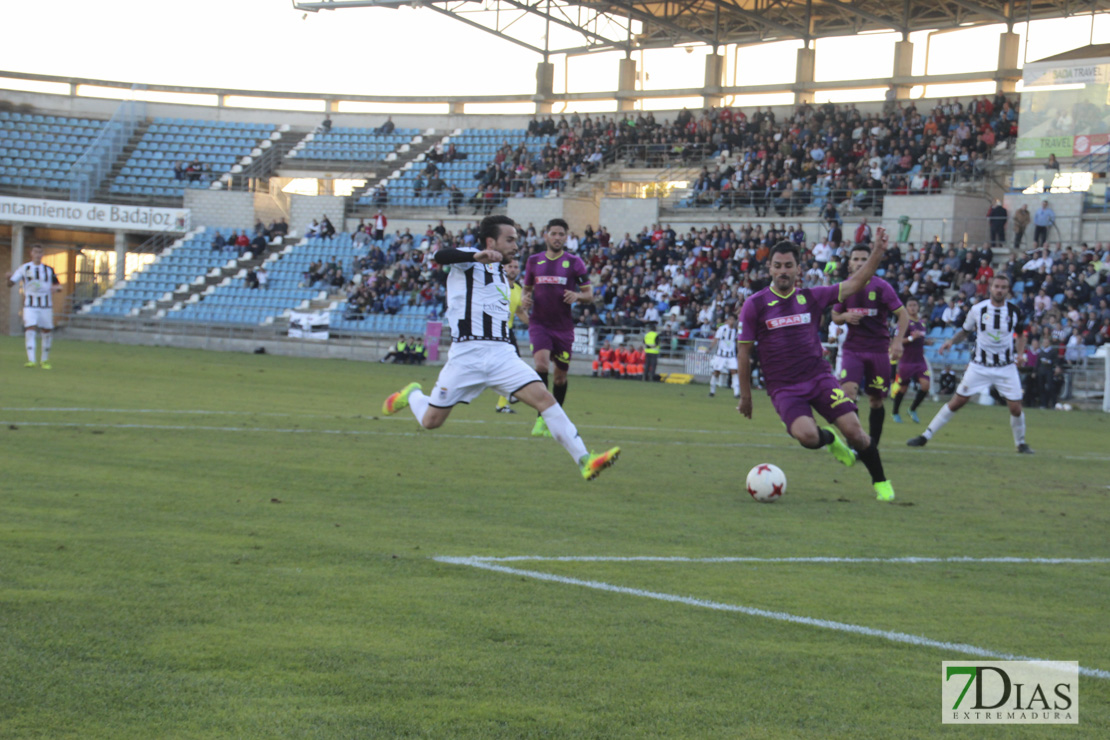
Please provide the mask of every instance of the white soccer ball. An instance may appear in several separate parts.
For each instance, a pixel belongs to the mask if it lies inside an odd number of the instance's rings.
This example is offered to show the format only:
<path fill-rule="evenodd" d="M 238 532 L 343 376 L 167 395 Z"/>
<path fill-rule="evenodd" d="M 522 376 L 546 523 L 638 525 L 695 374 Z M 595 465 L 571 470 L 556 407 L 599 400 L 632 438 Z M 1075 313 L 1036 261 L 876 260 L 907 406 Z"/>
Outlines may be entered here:
<path fill-rule="evenodd" d="M 773 464 L 762 463 L 752 468 L 747 475 L 746 486 L 748 492 L 757 502 L 766 503 L 775 501 L 785 493 L 787 484 L 786 477 L 782 470 Z"/>

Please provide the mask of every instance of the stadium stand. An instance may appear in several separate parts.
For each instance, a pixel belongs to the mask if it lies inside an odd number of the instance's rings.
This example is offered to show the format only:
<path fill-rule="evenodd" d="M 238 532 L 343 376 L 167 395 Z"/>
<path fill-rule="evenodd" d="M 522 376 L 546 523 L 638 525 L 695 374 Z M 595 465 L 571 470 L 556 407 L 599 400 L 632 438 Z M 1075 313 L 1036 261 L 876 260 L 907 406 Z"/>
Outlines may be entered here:
<path fill-rule="evenodd" d="M 173 118 L 155 118 L 110 187 L 110 193 L 117 195 L 141 195 L 171 197 L 182 196 L 186 188 L 208 188 L 257 148 L 270 146 L 269 142 L 281 136 L 277 124 L 207 121 Z"/>
<path fill-rule="evenodd" d="M 141 308 L 153 306 L 154 302 L 169 300 L 178 289 L 202 278 L 215 268 L 226 266 L 230 262 L 226 251 L 211 249 L 211 243 L 217 231 L 229 236 L 232 229 L 203 228 L 195 230 L 183 239 L 179 240 L 165 250 L 146 266 L 133 272 L 125 282 L 109 290 L 83 309 L 87 315 L 114 316 L 137 316 Z"/>
<path fill-rule="evenodd" d="M 396 129 L 390 134 L 378 133 L 377 129 L 365 128 L 337 127 L 329 130 L 310 133 L 290 151 L 289 157 L 297 159 L 354 162 L 376 162 L 386 160 L 389 154 L 397 153 L 404 146 L 420 143 L 422 131 L 415 129 Z"/>
<path fill-rule="evenodd" d="M 254 325 L 270 322 L 298 308 L 307 309 L 310 301 L 324 299 L 327 294 L 323 287 L 314 287 L 305 284 L 303 273 L 314 252 L 308 247 L 314 239 L 305 239 L 300 244 L 286 246 L 281 253 L 273 255 L 264 262 L 268 276 L 266 288 L 250 288 L 245 281 L 246 270 L 214 287 L 195 302 L 166 311 L 165 320 L 178 322 Z"/>
<path fill-rule="evenodd" d="M 386 186 L 390 205 L 402 207 L 415 207 L 426 206 L 444 208 L 448 206 L 450 197 L 448 189 L 453 186 L 465 194 L 465 202 L 473 204 L 474 194 L 480 187 L 495 184 L 485 175 L 492 166 L 499 174 L 502 162 L 497 159 L 498 152 L 507 146 L 513 151 L 523 149 L 533 161 L 538 161 L 544 147 L 555 144 L 557 138 L 553 135 L 530 136 L 526 129 L 486 129 L 459 129 L 442 140 L 434 149 L 444 151 L 453 146 L 460 157 L 445 162 L 441 156 L 423 156 L 403 169 L 401 174 L 388 180 Z M 533 186 L 535 198 L 550 195 L 557 184 L 549 183 L 543 177 L 538 183 L 531 183 L 529 178 L 509 178 L 504 184 L 496 183 L 503 197 L 529 184 Z M 375 205 L 375 200 L 369 189 L 356 200 L 358 205 Z M 437 178 L 443 181 L 442 186 L 437 188 L 430 183 Z"/>
<path fill-rule="evenodd" d="M 95 139 L 107 122 L 100 120 L 4 111 L 0 111 L 0 186 L 68 190 L 67 173 L 84 151 Z"/>

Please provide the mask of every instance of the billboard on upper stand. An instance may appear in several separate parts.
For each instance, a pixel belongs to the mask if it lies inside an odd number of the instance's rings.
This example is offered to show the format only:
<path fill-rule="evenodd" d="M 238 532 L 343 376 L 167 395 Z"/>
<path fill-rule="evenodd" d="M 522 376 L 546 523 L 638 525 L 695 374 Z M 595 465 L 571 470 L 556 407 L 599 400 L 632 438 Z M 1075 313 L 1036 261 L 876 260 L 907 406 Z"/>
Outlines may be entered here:
<path fill-rule="evenodd" d="M 1016 157 L 1020 159 L 1047 158 L 1052 153 L 1058 157 L 1081 157 L 1094 153 L 1105 153 L 1110 142 L 1110 57 L 1093 59 L 1030 63 L 1024 67 Z"/>

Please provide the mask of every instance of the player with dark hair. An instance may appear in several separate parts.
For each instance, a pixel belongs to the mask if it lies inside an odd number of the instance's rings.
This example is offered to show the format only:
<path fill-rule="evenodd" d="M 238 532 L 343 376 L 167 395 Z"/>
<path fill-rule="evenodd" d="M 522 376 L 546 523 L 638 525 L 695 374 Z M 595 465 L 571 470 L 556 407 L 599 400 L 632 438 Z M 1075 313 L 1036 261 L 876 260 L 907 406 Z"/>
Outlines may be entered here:
<path fill-rule="evenodd" d="M 7 277 L 12 284 L 19 282 L 22 288 L 23 300 L 22 314 L 26 344 L 27 360 L 25 367 L 32 368 L 36 366 L 35 356 L 39 337 L 41 334 L 41 360 L 37 365 L 46 371 L 52 369 L 49 359 L 54 325 L 53 297 L 62 287 L 54 269 L 42 263 L 43 249 L 41 245 L 36 244 L 31 247 L 31 261 L 25 263 L 12 272 L 7 273 Z"/>
<path fill-rule="evenodd" d="M 529 315 L 529 336 L 532 346 L 535 369 L 543 383 L 547 387 L 551 363 L 555 366 L 552 389 L 555 400 L 562 406 L 565 402 L 568 380 L 568 372 L 574 341 L 574 321 L 571 310 L 574 303 L 593 301 L 593 289 L 589 282 L 587 266 L 578 256 L 565 251 L 568 232 L 567 221 L 557 218 L 548 222 L 543 231 L 545 250 L 532 255 L 526 262 L 522 306 Z M 533 436 L 548 436 L 544 418 L 539 416 L 532 431 Z"/>
<path fill-rule="evenodd" d="M 924 356 L 924 348 L 931 340 L 927 339 L 926 325 L 919 316 L 920 304 L 917 298 L 911 297 L 904 303 L 909 320 L 902 358 L 898 364 L 892 391 L 893 400 L 892 419 L 897 423 L 901 423 L 900 407 L 911 383 L 916 382 L 918 390 L 910 407 L 910 416 L 914 423 L 920 423 L 916 411 L 931 390 L 931 381 L 929 368 Z"/>
<path fill-rule="evenodd" d="M 503 266 L 517 252 L 517 230 L 514 222 L 506 216 L 489 216 L 481 222 L 478 235 L 479 248 L 443 248 L 434 255 L 435 262 L 448 267 L 446 319 L 451 327 L 452 346 L 431 394 L 425 396 L 419 383 L 411 383 L 385 399 L 382 410 L 387 416 L 408 407 L 423 428 L 432 429 L 441 427 L 457 403 L 469 403 L 488 387 L 507 397 L 512 395 L 537 410 L 553 436 L 572 456 L 585 480 L 592 480 L 617 460 L 621 448 L 615 447 L 601 454 L 590 454 L 570 419 L 541 382 L 536 372 L 521 359 L 510 342 L 509 326 L 510 288 Z"/>
<path fill-rule="evenodd" d="M 821 319 L 826 308 L 862 290 L 879 266 L 887 247 L 887 234 L 879 227 L 874 248 L 864 264 L 845 281 L 835 285 L 798 289 L 797 284 L 801 271 L 799 250 L 792 242 L 781 242 L 771 249 L 768 261 L 772 284 L 748 298 L 741 311 L 738 361 L 740 385 L 739 413 L 752 419 L 751 358 L 753 344 L 758 341 L 765 383 L 775 409 L 791 435 L 804 447 L 812 449 L 828 446 L 834 457 L 844 465 L 851 466 L 855 463 L 854 449 L 870 474 L 876 496 L 880 501 L 892 501 L 895 496 L 892 484 L 886 477 L 877 446 L 863 430 L 856 412 L 856 406 L 840 386 L 823 354 L 819 334 Z M 814 407 L 831 425 L 818 428 L 813 415 Z M 842 442 L 831 423 L 843 433 L 852 449 Z"/>
<path fill-rule="evenodd" d="M 954 414 L 967 403 L 971 395 L 987 393 L 993 388 L 1006 400 L 1011 416 L 1010 420 L 1012 433 L 1017 452 L 1021 454 L 1034 454 L 1026 440 L 1026 423 L 1022 403 L 1023 394 L 1018 369 L 1025 361 L 1024 318 L 1016 305 L 1007 300 L 1010 290 L 1010 279 L 1004 274 L 997 274 L 991 279 L 988 299 L 974 305 L 970 310 L 960 331 L 937 350 L 943 355 L 955 344 L 962 342 L 972 331 L 976 335 L 974 352 L 954 396 L 939 411 L 923 433 L 907 441 L 908 446 L 922 447 L 953 418 Z"/>
<path fill-rule="evenodd" d="M 840 382 L 847 396 L 855 403 L 861 386 L 865 388 L 869 402 L 869 435 L 877 446 L 880 440 L 885 416 L 884 400 L 889 391 L 893 370 L 903 354 L 903 343 L 909 317 L 893 287 L 880 277 L 872 276 L 860 291 L 833 306 L 831 319 L 835 324 L 848 324 L 848 333 L 841 349 Z M 849 274 L 854 274 L 865 264 L 871 252 L 871 246 L 858 244 L 850 249 L 848 265 Z M 889 317 L 891 313 L 898 318 L 897 331 L 892 338 L 889 326 Z"/>

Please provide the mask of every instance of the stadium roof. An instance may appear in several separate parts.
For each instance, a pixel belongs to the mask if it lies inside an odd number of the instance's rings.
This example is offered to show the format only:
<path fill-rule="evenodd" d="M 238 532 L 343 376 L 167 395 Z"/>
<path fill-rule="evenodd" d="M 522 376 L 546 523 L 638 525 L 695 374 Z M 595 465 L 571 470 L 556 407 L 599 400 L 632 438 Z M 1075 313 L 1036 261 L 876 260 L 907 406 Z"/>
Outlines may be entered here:
<path fill-rule="evenodd" d="M 443 14 L 541 54 L 585 54 L 598 51 L 634 50 L 703 44 L 713 47 L 730 44 L 753 44 L 785 40 L 811 40 L 881 31 L 906 33 L 1048 19 L 1090 14 L 1110 9 L 1110 0 L 823 0 L 680 0 L 663 2 L 603 0 L 321 0 L 304 2 L 292 1 L 297 9 L 311 11 L 375 7 L 383 8 L 418 7 Z M 535 23 L 520 23 L 525 19 L 542 22 L 537 33 Z"/>

